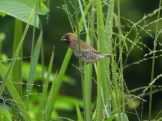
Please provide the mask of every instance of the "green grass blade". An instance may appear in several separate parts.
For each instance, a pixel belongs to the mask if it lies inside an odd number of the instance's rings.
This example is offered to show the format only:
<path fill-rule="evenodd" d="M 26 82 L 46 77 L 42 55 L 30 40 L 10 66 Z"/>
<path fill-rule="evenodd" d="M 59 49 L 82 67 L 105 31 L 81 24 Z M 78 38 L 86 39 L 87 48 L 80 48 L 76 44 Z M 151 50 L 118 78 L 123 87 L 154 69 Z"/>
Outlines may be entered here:
<path fill-rule="evenodd" d="M 30 91 L 32 90 L 33 86 L 31 85 L 35 82 L 34 81 L 35 76 L 36 68 L 38 62 L 40 51 L 41 46 L 42 42 L 42 38 L 43 40 L 42 35 L 42 31 L 41 31 L 39 36 L 35 47 L 34 50 L 33 54 L 31 58 L 30 70 L 27 82 L 27 88 L 26 86 L 27 91 L 31 92 Z"/>
<path fill-rule="evenodd" d="M 106 44 L 107 49 L 108 47 L 107 52 L 110 53 L 111 53 L 112 47 L 112 42 L 113 28 L 113 21 L 114 15 L 113 17 L 114 13 L 114 2 L 116 1 L 113 0 L 111 1 L 110 2 L 107 14 L 106 21 L 106 30 L 110 30 L 108 31 L 106 31 L 107 36 L 106 37 L 107 39 Z"/>
<path fill-rule="evenodd" d="M 13 52 L 13 56 L 15 52 L 21 39 L 22 33 L 22 22 L 20 20 L 16 19 L 15 22 L 15 26 L 14 37 Z M 15 63 L 13 67 L 13 73 L 12 80 L 18 84 L 19 83 L 21 83 L 22 79 L 22 59 L 20 60 L 15 61 Z M 16 87 L 20 95 L 22 95 L 22 85 L 17 85 Z M 22 58 L 22 48 L 21 48 L 19 53 L 18 54 L 18 58 Z"/>
<path fill-rule="evenodd" d="M 45 121 L 49 121 L 50 119 L 53 108 L 54 105 L 56 100 L 56 96 L 58 95 L 59 90 L 62 83 L 62 79 L 64 75 L 70 60 L 72 53 L 72 52 L 69 48 L 68 50 L 65 57 L 62 65 L 57 77 L 54 79 L 51 90 L 50 89 L 50 93 L 47 101 L 45 112 Z"/>
<path fill-rule="evenodd" d="M 92 89 L 92 64 L 89 64 L 84 66 L 85 67 L 84 74 L 84 79 L 81 81 L 83 81 L 82 86 L 83 93 L 82 96 L 83 94 L 84 106 L 84 120 L 86 121 L 90 121 L 91 119 L 91 97 L 92 93 L 91 95 Z M 83 24 L 85 28 L 87 36 L 86 37 L 86 41 L 89 45 L 90 43 L 89 30 L 87 25 L 88 21 L 87 22 L 85 17 L 86 15 L 85 13 L 89 14 L 87 8 L 87 7 L 85 7 L 86 9 L 83 10 L 83 6 L 81 0 L 78 0 L 79 6 L 81 12 L 82 18 L 81 20 L 83 20 Z M 90 1 L 89 5 L 91 3 Z"/>
<path fill-rule="evenodd" d="M 45 106 L 47 99 L 47 95 L 49 80 L 50 76 L 52 73 L 51 74 L 53 65 L 54 57 L 54 51 L 53 49 L 52 54 L 50 60 L 48 69 L 47 78 L 45 79 L 44 80 L 43 90 L 41 98 L 41 101 L 38 110 L 39 108 L 38 112 L 39 112 L 37 116 L 37 121 L 39 121 L 44 118 L 42 117 L 43 115 L 44 109 L 45 111 Z"/>
<path fill-rule="evenodd" d="M 14 66 L 13 65 L 12 78 L 13 82 L 17 84 L 15 86 L 20 96 L 22 96 L 22 84 L 21 86 L 22 80 L 22 59 L 18 60 L 16 60 Z M 13 47 L 13 51 L 12 54 L 13 52 L 13 56 L 21 39 L 22 33 L 22 22 L 19 20 L 15 19 L 15 27 L 14 36 Z M 14 118 L 14 120 L 18 120 L 20 119 L 18 113 L 20 113 L 15 110 L 13 110 L 13 115 L 15 115 Z M 18 58 L 22 58 L 22 54 L 23 46 L 22 47 L 20 50 L 19 55 L 18 53 Z"/>
<path fill-rule="evenodd" d="M 97 46 L 99 51 L 102 52 L 104 51 L 104 40 L 106 39 L 105 35 L 104 24 L 103 18 L 104 18 L 102 10 L 102 7 L 101 0 L 97 0 L 99 1 L 96 1 L 97 19 L 97 29 L 98 37 Z M 96 117 L 97 115 L 96 120 L 97 121 L 101 121 L 103 117 L 102 109 L 103 107 L 102 99 L 101 95 L 102 91 L 102 82 L 103 78 L 102 77 L 104 73 L 103 73 L 101 64 L 102 64 L 101 62 L 97 62 L 97 101 L 96 114 L 97 112 Z"/>
<path fill-rule="evenodd" d="M 27 84 L 26 87 L 27 93 L 30 93 L 32 90 L 35 77 L 36 69 L 38 62 L 40 52 L 41 48 L 42 41 L 43 39 L 42 35 L 43 31 L 41 31 L 36 44 L 34 50 L 33 54 L 31 58 L 30 68 L 29 75 L 27 80 Z M 27 96 L 27 108 L 28 106 L 29 96 Z"/>
<path fill-rule="evenodd" d="M 92 64 L 87 64 L 89 65 L 85 65 L 84 74 L 83 86 L 82 84 L 83 88 L 83 94 L 84 98 L 83 96 L 84 102 L 84 117 L 85 121 L 90 121 L 91 119 L 91 102 L 92 88 Z"/>
<path fill-rule="evenodd" d="M 96 113 L 96 121 L 101 121 L 102 119 L 102 109 L 103 103 L 102 105 L 101 91 L 101 84 L 102 86 L 101 80 L 102 82 L 101 77 L 101 64 L 99 61 L 97 64 L 97 100 Z"/>
<path fill-rule="evenodd" d="M 78 120 L 79 121 L 84 121 L 80 110 L 77 102 L 76 103 L 76 109 Z"/>

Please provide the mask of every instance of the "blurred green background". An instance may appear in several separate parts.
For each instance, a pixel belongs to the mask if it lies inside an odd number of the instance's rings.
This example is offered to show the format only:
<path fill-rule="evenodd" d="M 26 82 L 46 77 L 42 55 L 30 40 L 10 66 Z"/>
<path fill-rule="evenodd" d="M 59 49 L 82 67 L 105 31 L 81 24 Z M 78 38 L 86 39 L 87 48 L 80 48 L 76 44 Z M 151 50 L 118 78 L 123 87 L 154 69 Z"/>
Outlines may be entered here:
<path fill-rule="evenodd" d="M 57 72 L 61 66 L 67 49 L 68 48 L 64 43 L 60 42 L 60 38 L 67 32 L 72 32 L 67 15 L 60 7 L 64 4 L 63 0 L 50 0 L 50 11 L 46 19 L 42 19 L 43 25 L 44 35 L 43 33 L 44 40 L 43 44 L 44 48 L 45 64 L 46 66 L 48 64 L 53 46 L 55 46 L 55 55 L 53 72 Z M 129 19 L 135 22 L 141 19 L 145 15 L 153 11 L 158 8 L 159 0 L 121 0 L 121 16 Z M 131 68 L 127 68 L 124 72 L 124 76 L 127 86 L 129 90 L 148 85 L 150 81 L 151 65 L 151 60 L 149 60 L 139 64 L 131 66 Z M 61 87 L 60 94 L 72 97 L 82 98 L 81 84 L 79 71 L 71 65 L 73 64 L 77 66 L 78 64 L 78 60 L 76 57 L 72 56 L 68 70 L 65 74 L 72 78 L 74 83 L 70 84 L 65 82 Z M 14 29 L 14 18 L 8 16 L 0 17 L 0 33 L 5 33 L 6 37 L 4 43 L 3 41 L 2 53 L 6 54 L 8 58 L 12 58 L 12 45 Z M 159 91 L 153 95 L 153 114 L 161 110 L 162 104 L 162 92 Z M 137 49 L 133 51 L 128 59 L 128 64 L 135 61 L 140 60 L 147 51 L 146 49 L 140 50 Z M 25 39 L 24 48 L 24 57 L 30 56 L 31 44 L 31 40 L 32 30 L 31 28 Z M 158 58 L 156 61 L 155 70 L 155 77 L 161 73 L 162 73 L 162 58 Z M 73 117 L 75 112 L 75 106 L 70 110 L 72 111 L 59 110 L 59 114 L 65 117 Z M 147 35 L 143 35 L 142 39 L 145 44 L 153 50 L 153 39 Z M 145 103 L 137 108 L 140 112 L 142 105 L 144 110 L 143 115 L 147 119 L 148 107 L 148 102 Z M 136 121 L 135 115 L 127 113 L 131 121 Z M 96 86 L 94 83 L 93 92 L 93 101 L 96 96 Z M 155 83 L 157 85 L 162 85 L 161 79 Z M 149 95 L 142 97 L 148 101 Z M 27 58 L 23 60 L 28 62 L 30 58 Z M 41 87 L 36 87 L 38 93 Z M 41 85 L 41 81 L 40 83 L 38 79 L 37 85 Z M 128 109 L 131 113 L 131 108 L 127 106 Z M 137 95 L 139 92 L 134 93 Z M 156 47 L 159 48 L 161 47 Z"/>

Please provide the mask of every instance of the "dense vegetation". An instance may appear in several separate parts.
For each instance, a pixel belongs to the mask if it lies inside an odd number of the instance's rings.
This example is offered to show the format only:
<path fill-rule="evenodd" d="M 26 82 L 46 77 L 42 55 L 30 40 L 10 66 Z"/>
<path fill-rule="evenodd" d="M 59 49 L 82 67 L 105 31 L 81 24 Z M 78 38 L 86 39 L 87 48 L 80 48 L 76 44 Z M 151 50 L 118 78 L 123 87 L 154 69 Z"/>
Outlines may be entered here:
<path fill-rule="evenodd" d="M 161 40 L 162 36 L 161 21 L 161 0 L 152 1 L 132 0 L 77 0 L 61 0 L 57 1 L 43 0 L 0 0 L 0 91 L 0 121 L 48 121 L 52 120 L 57 121 L 112 121 L 133 121 L 150 120 L 162 121 L 162 112 L 161 83 L 162 71 L 161 50 L 162 44 Z M 87 43 L 96 48 L 102 53 L 107 53 L 111 54 L 111 58 L 106 58 L 96 63 L 92 63 L 86 64 L 79 58 L 74 57 L 71 49 L 69 49 L 60 39 L 66 32 L 73 32 Z"/>

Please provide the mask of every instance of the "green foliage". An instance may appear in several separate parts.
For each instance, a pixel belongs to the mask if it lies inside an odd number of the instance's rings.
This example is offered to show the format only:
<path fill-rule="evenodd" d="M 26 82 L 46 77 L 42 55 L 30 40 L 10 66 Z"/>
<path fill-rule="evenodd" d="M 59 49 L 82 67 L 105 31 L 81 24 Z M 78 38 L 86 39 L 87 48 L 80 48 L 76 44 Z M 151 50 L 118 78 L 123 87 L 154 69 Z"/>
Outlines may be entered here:
<path fill-rule="evenodd" d="M 27 23 L 28 22 L 28 18 L 30 17 L 32 10 L 36 5 L 37 4 L 37 0 L 0 0 L 0 12 L 3 13 L 2 15 L 6 14 L 13 17 L 18 19 L 22 21 Z M 38 15 L 43 15 L 47 14 L 48 10 L 49 11 L 47 7 L 42 3 L 39 3 L 37 12 L 38 14 L 36 16 L 36 20 L 35 22 L 33 15 L 30 22 L 28 23 L 31 25 L 35 25 L 33 26 L 39 27 L 39 22 Z"/>
<path fill-rule="evenodd" d="M 27 83 L 27 91 L 29 91 L 29 93 L 32 89 L 32 85 L 34 82 L 35 75 L 37 63 L 38 63 L 39 53 L 40 55 L 40 50 L 42 42 L 42 32 L 41 32 L 38 39 L 36 44 L 35 47 L 31 60 L 31 65 L 30 66 L 31 68 L 30 69 L 28 78 Z"/>
<path fill-rule="evenodd" d="M 16 51 L 18 45 L 21 39 L 22 33 L 22 22 L 16 19 L 15 22 L 14 40 L 13 51 L 13 56 Z M 21 83 L 22 77 L 22 60 L 18 60 L 20 61 L 16 61 L 14 65 L 13 70 L 17 70 L 18 71 L 13 71 L 13 75 L 12 80 L 13 78 L 14 82 Z M 19 85 L 16 87 L 18 91 L 20 94 L 21 96 L 22 92 L 22 87 L 23 86 Z M 22 58 L 22 50 L 23 50 L 21 47 L 19 54 L 18 53 L 18 58 Z"/>
<path fill-rule="evenodd" d="M 6 106 L 1 105 L 0 108 L 0 120 L 3 121 L 11 121 L 12 119 L 12 113 L 10 113 L 9 108 Z"/>
<path fill-rule="evenodd" d="M 76 110 L 78 118 L 78 121 L 84 121 L 80 110 L 78 105 L 76 101 Z"/>
<path fill-rule="evenodd" d="M 29 24 L 27 24 L 22 37 L 21 38 L 21 39 L 14 54 L 13 59 L 14 60 L 12 60 L 6 75 L 3 77 L 1 78 L 4 78 L 3 83 L 1 85 L 0 92 L 0 96 L 1 96 L 4 90 L 5 86 L 6 83 L 9 77 L 10 72 L 11 72 L 14 65 L 17 57 L 18 57 L 19 52 L 22 47 L 23 42 L 29 28 Z M 31 19 L 32 16 L 34 11 L 33 10 L 29 19 L 29 23 L 30 23 Z"/>
<path fill-rule="evenodd" d="M 68 65 L 70 60 L 71 54 L 72 56 L 72 51 L 69 49 L 67 52 L 66 56 L 65 57 L 62 65 L 60 70 L 58 74 L 54 80 L 51 88 L 50 93 L 48 97 L 48 98 L 45 108 L 45 120 L 48 121 L 49 121 L 52 113 L 53 108 L 53 104 L 55 104 L 56 99 L 59 92 L 60 87 L 62 83 L 62 80 Z"/>
<path fill-rule="evenodd" d="M 25 121 L 29 121 L 30 119 L 25 109 L 25 107 L 24 103 L 21 98 L 13 83 L 9 78 L 11 72 L 15 63 L 16 59 L 17 57 L 18 59 L 18 55 L 20 51 L 20 50 L 22 47 L 23 42 L 29 27 L 29 24 L 27 24 L 23 34 L 20 41 L 14 54 L 13 59 L 10 64 L 6 74 L 3 73 L 5 72 L 1 73 L 1 77 L 3 80 L 2 84 L 1 85 L 0 92 L 0 96 L 2 96 L 2 94 L 5 88 L 6 85 L 7 87 L 7 88 L 9 92 L 9 93 L 14 100 L 15 100 L 16 106 L 21 113 L 21 115 Z M 33 13 L 33 11 L 29 19 L 29 23 L 30 23 L 31 17 Z"/>
<path fill-rule="evenodd" d="M 55 72 L 53 72 L 53 66 L 56 67 L 55 54 L 61 54 L 53 49 L 51 55 L 48 66 L 44 53 L 45 48 L 43 42 L 44 38 L 43 23 L 41 19 L 40 15 L 47 15 L 49 9 L 46 5 L 47 3 L 49 8 L 50 0 L 0 0 L 0 15 L 3 16 L 8 15 L 15 18 L 12 58 L 10 60 L 2 51 L 2 42 L 6 39 L 5 34 L 0 33 L 0 80 L 0 95 L 1 99 L 0 110 L 0 120 L 7 121 L 13 120 L 26 121 L 48 121 L 53 120 L 62 121 L 67 120 L 71 121 L 75 120 L 82 121 L 129 121 L 130 112 L 134 114 L 135 120 L 143 120 L 144 118 L 142 112 L 144 112 L 144 108 L 142 104 L 146 102 L 143 98 L 148 95 L 150 96 L 149 105 L 149 121 L 154 119 L 161 121 L 161 108 L 154 118 L 152 115 L 152 95 L 160 90 L 161 86 L 156 86 L 155 83 L 162 77 L 162 73 L 155 76 L 155 68 L 156 60 L 162 55 L 156 55 L 162 51 L 156 46 L 162 45 L 158 40 L 162 32 L 159 27 L 161 21 L 160 12 L 162 8 L 160 0 L 159 7 L 136 22 L 121 16 L 120 0 L 112 0 L 108 1 L 98 0 L 85 1 L 87 0 L 64 1 L 62 8 L 66 13 L 73 31 L 79 37 L 84 37 L 86 42 L 92 46 L 96 47 L 99 52 L 112 54 L 110 58 L 106 58 L 96 63 L 84 64 L 79 57 L 79 71 L 80 77 L 78 80 L 74 79 L 74 73 L 72 72 L 70 77 L 69 73 L 66 74 L 67 70 L 70 66 L 70 61 L 72 54 L 72 50 L 68 49 L 62 63 L 61 67 Z M 126 80 L 125 76 L 127 73 L 125 70 L 133 66 L 152 59 L 151 81 L 148 86 L 140 87 L 130 91 L 125 81 Z M 83 93 L 81 100 L 68 94 L 64 94 L 64 89 L 60 92 L 61 87 L 67 84 L 74 87 L 80 80 L 82 89 L 83 90 L 78 90 Z M 144 57 L 142 59 L 132 62 L 129 56 L 143 49 L 147 49 L 148 53 L 144 53 Z M 28 48 L 31 54 L 27 57 L 23 57 L 23 45 L 26 37 L 29 44 L 29 39 L 32 40 Z M 140 39 L 146 35 L 154 39 L 153 50 L 149 47 Z M 33 27 L 33 35 L 28 37 L 27 34 L 31 24 Z M 155 30 L 149 31 L 150 25 L 154 25 Z M 24 21 L 26 25 L 25 30 L 23 28 Z M 24 62 L 24 59 L 30 59 L 30 61 Z M 72 88 L 71 91 L 75 92 L 76 88 Z M 84 72 L 81 71 L 82 66 L 84 66 Z M 141 104 L 141 111 L 137 110 Z M 138 91 L 143 92 L 138 95 Z M 41 54 L 41 62 L 39 60 Z M 69 114 L 65 115 L 67 111 Z M 157 16 L 155 20 L 154 16 Z"/>
<path fill-rule="evenodd" d="M 111 115 L 106 121 L 112 121 L 120 119 L 120 115 L 121 115 L 122 119 L 122 120 L 119 121 L 129 121 L 127 115 L 125 114 L 114 114 L 115 115 Z"/>
<path fill-rule="evenodd" d="M 48 87 L 51 73 L 53 65 L 54 57 L 54 51 L 53 49 L 50 61 L 48 70 L 47 77 L 44 81 L 44 83 L 42 95 L 42 100 L 40 101 L 39 112 L 37 116 L 37 120 L 40 120 L 42 118 L 43 120 L 43 113 L 41 113 L 45 111 L 45 108 L 44 108 L 46 104 L 48 91 Z"/>
<path fill-rule="evenodd" d="M 30 94 L 28 93 L 31 93 L 33 86 L 33 85 L 35 78 L 36 67 L 37 65 L 40 52 L 41 48 L 42 40 L 42 30 L 39 36 L 36 44 L 34 50 L 31 60 L 31 62 L 29 74 L 27 81 L 26 89 L 27 93 L 27 94 L 28 95 Z M 27 96 L 27 107 L 28 109 L 29 96 L 28 96 Z"/>

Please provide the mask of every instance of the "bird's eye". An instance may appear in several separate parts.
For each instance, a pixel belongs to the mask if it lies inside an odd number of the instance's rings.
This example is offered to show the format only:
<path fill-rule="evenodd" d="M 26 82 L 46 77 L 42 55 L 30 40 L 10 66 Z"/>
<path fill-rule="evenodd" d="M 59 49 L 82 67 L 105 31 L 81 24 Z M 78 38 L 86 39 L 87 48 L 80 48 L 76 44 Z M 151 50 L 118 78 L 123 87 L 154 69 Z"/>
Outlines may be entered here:
<path fill-rule="evenodd" d="M 65 39 L 68 39 L 68 36 L 65 36 Z"/>
<path fill-rule="evenodd" d="M 69 43 L 70 43 L 69 38 L 69 36 L 65 36 L 66 42 Z"/>

